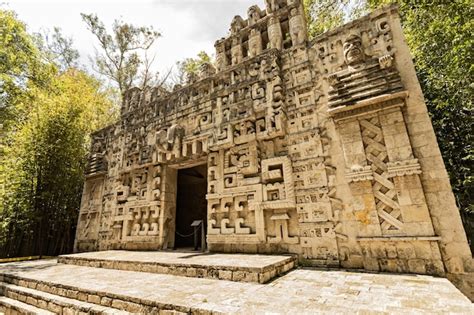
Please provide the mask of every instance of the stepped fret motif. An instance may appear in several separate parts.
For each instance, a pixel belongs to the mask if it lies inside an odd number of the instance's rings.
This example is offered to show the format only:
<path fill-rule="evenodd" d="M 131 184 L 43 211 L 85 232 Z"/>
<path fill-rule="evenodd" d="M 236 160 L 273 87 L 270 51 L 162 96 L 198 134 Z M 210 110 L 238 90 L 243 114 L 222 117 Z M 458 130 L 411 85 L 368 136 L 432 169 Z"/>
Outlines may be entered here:
<path fill-rule="evenodd" d="M 443 275 L 447 271 L 463 272 L 470 255 L 446 174 L 403 36 L 396 7 L 389 6 L 309 41 L 302 0 L 268 0 L 266 8 L 250 7 L 245 18 L 237 16 L 232 19 L 228 36 L 215 42 L 216 62 L 203 64 L 198 72 L 189 76 L 184 86 L 178 85 L 172 90 L 131 88 L 125 95 L 120 121 L 92 134 L 92 151 L 87 168 L 75 246 L 78 251 L 117 249 L 150 250 L 193 247 L 194 235 L 204 233 L 203 247 L 212 252 L 291 253 L 310 265 L 336 266 L 393 272 L 397 271 Z"/>

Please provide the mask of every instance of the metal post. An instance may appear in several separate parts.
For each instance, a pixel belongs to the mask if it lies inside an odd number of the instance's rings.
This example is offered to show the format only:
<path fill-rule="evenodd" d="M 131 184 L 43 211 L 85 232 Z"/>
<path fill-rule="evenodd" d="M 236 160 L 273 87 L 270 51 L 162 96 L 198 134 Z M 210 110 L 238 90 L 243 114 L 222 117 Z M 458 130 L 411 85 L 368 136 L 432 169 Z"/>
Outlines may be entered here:
<path fill-rule="evenodd" d="M 198 233 L 197 235 L 198 230 L 197 229 L 201 228 L 201 250 L 204 251 L 205 245 L 205 241 L 204 236 L 205 238 L 204 231 L 204 221 L 202 220 L 196 220 L 192 222 L 191 226 L 194 227 L 194 250 L 198 251 L 197 250 L 199 246 L 198 243 L 199 243 L 198 238 Z"/>
<path fill-rule="evenodd" d="M 198 233 L 197 229 L 200 227 L 198 226 L 194 226 L 194 250 L 196 250 L 197 252 L 198 246 L 198 238 L 197 231 Z"/>
<path fill-rule="evenodd" d="M 201 251 L 204 252 L 205 252 L 206 248 L 206 241 L 205 237 L 206 238 L 204 225 L 204 221 L 201 221 Z"/>

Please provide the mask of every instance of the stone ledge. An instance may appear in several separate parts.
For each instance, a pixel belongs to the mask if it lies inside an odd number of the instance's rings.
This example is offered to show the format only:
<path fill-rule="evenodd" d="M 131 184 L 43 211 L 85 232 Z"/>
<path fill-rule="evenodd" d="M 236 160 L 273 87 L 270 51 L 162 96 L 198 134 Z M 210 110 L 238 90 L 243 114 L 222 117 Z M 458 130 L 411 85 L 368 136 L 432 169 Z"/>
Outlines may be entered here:
<path fill-rule="evenodd" d="M 0 314 L 7 314 L 5 315 L 14 314 L 28 314 L 51 315 L 55 313 L 41 309 L 25 303 L 9 298 L 5 296 L 0 296 Z"/>
<path fill-rule="evenodd" d="M 389 242 L 398 241 L 438 241 L 442 238 L 438 236 L 389 236 L 381 237 L 383 236 L 379 237 L 357 237 L 357 241 L 391 241 Z"/>
<path fill-rule="evenodd" d="M 39 291 L 30 287 L 36 287 L 38 284 L 23 281 L 19 284 L 27 284 L 29 287 L 24 287 L 6 283 L 0 283 L 0 290 L 4 296 L 33 306 L 44 310 L 62 314 L 75 314 L 79 312 L 94 314 L 101 314 L 105 313 L 110 314 L 127 314 L 118 309 L 102 306 L 100 297 L 96 295 L 89 295 L 87 301 L 79 301 L 75 299 L 79 292 L 72 290 L 66 290 L 64 294 L 72 298 L 52 294 L 47 292 Z"/>
<path fill-rule="evenodd" d="M 340 121 L 358 116 L 365 115 L 376 112 L 386 109 L 394 107 L 403 107 L 405 103 L 405 99 L 409 96 L 407 91 L 402 91 L 396 93 L 390 94 L 386 94 L 373 97 L 372 98 L 357 102 L 356 104 L 332 108 L 328 110 L 328 114 L 336 121 Z"/>
<path fill-rule="evenodd" d="M 58 257 L 58 263 L 90 267 L 164 274 L 179 276 L 216 279 L 243 282 L 250 282 L 265 283 L 278 276 L 283 274 L 297 266 L 297 256 L 255 255 L 189 253 L 157 252 L 143 252 L 109 251 L 105 252 L 66 255 Z"/>

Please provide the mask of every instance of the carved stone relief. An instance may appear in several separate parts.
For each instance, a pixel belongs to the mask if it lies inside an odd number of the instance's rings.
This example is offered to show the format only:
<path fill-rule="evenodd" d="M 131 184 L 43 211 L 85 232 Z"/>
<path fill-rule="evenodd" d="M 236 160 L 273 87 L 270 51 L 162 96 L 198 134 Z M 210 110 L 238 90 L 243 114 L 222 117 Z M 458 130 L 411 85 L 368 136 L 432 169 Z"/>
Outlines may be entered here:
<path fill-rule="evenodd" d="M 378 270 L 443 274 L 447 270 L 463 270 L 467 255 L 459 219 L 422 97 L 394 7 L 388 7 L 309 41 L 302 0 L 267 0 L 265 11 L 254 5 L 247 12 L 247 21 L 238 15 L 232 20 L 229 36 L 216 41 L 216 64 L 205 63 L 185 86 L 178 86 L 171 92 L 156 89 L 146 93 L 137 88 L 127 91 L 120 121 L 94 134 L 79 217 L 76 244 L 77 250 L 118 249 L 156 249 L 173 247 L 176 222 L 176 170 L 207 162 L 207 240 L 210 251 L 274 253 L 293 253 L 313 264 Z M 446 225 L 444 210 L 454 221 L 452 229 Z M 457 242 L 445 234 L 447 230 L 456 232 Z"/>

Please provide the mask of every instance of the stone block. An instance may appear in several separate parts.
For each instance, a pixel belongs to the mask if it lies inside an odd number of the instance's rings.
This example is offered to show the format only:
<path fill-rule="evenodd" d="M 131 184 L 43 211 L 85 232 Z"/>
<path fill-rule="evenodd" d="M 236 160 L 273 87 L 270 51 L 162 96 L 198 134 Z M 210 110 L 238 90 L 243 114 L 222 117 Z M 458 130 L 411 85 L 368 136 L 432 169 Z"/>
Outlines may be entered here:
<path fill-rule="evenodd" d="M 86 302 L 88 298 L 88 294 L 84 292 L 80 292 L 80 290 L 77 295 L 77 298 L 78 300 Z"/>
<path fill-rule="evenodd" d="M 379 264 L 381 272 L 382 271 L 388 272 L 392 272 L 394 273 L 399 272 L 399 265 L 397 260 L 395 259 L 379 259 Z"/>
<path fill-rule="evenodd" d="M 218 278 L 222 280 L 232 280 L 233 276 L 233 272 L 229 270 L 219 270 L 218 273 Z"/>
<path fill-rule="evenodd" d="M 440 276 L 444 276 L 445 274 L 445 268 L 443 262 L 440 260 L 435 260 L 433 259 L 426 263 L 426 273 L 432 275 Z"/>
<path fill-rule="evenodd" d="M 69 290 L 67 289 L 65 293 L 65 296 L 69 298 L 76 299 L 78 294 L 78 291 L 74 290 Z"/>
<path fill-rule="evenodd" d="M 414 273 L 425 274 L 426 272 L 425 260 L 421 259 L 410 259 L 409 258 L 408 263 L 409 272 Z"/>
<path fill-rule="evenodd" d="M 101 304 L 101 297 L 97 295 L 93 294 L 89 294 L 87 300 L 88 302 L 96 304 Z"/>
<path fill-rule="evenodd" d="M 48 310 L 49 310 L 55 313 L 60 314 L 62 313 L 62 307 L 59 305 L 53 302 L 49 302 L 48 305 Z"/>
<path fill-rule="evenodd" d="M 109 307 L 112 306 L 112 299 L 107 297 L 102 297 L 100 303 L 101 305 Z"/>
<path fill-rule="evenodd" d="M 415 242 L 414 245 L 416 256 L 417 258 L 429 260 L 432 258 L 431 246 L 430 246 L 429 242 Z"/>
<path fill-rule="evenodd" d="M 196 268 L 194 268 L 190 267 L 192 268 L 187 268 L 186 271 L 186 275 L 189 277 L 196 277 L 197 273 Z"/>
<path fill-rule="evenodd" d="M 379 263 L 378 259 L 374 258 L 371 258 L 365 257 L 363 262 L 364 266 L 365 269 L 373 271 L 379 271 L 380 269 Z"/>
<path fill-rule="evenodd" d="M 76 315 L 76 313 L 77 313 L 75 309 L 66 307 L 63 307 L 63 313 L 61 314 L 66 315 Z"/>
<path fill-rule="evenodd" d="M 30 296 L 27 296 L 26 299 L 26 303 L 31 305 L 36 306 L 38 305 L 38 300 Z"/>
<path fill-rule="evenodd" d="M 385 248 L 387 255 L 387 257 L 392 259 L 397 258 L 397 248 L 395 244 L 387 244 L 386 248 Z"/>
<path fill-rule="evenodd" d="M 39 299 L 37 304 L 38 308 L 45 309 L 47 309 L 48 305 L 48 301 L 47 301 L 40 299 Z"/>
<path fill-rule="evenodd" d="M 412 259 L 414 259 L 416 256 L 415 251 L 412 244 L 400 242 L 400 243 L 397 244 L 397 256 L 401 259 L 407 260 Z"/>

